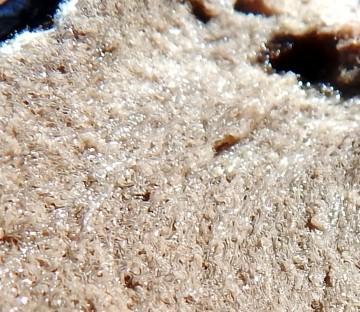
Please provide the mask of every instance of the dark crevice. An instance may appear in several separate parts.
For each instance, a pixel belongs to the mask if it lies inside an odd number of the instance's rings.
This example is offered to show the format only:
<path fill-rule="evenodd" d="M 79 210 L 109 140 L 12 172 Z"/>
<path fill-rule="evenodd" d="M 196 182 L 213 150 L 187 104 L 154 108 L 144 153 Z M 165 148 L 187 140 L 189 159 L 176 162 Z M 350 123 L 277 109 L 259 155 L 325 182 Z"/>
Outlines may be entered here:
<path fill-rule="evenodd" d="M 197 19 L 203 23 L 208 23 L 212 18 L 216 16 L 216 13 L 212 9 L 207 6 L 206 5 L 203 0 L 188 0 L 192 13 Z M 181 1 L 184 2 L 186 1 Z"/>
<path fill-rule="evenodd" d="M 234 4 L 234 9 L 239 12 L 247 14 L 261 15 L 267 17 L 278 14 L 278 12 L 274 9 L 269 6 L 262 0 L 237 0 Z"/>
<path fill-rule="evenodd" d="M 145 192 L 142 196 L 142 200 L 145 201 L 149 201 L 151 196 L 151 193 L 149 191 L 145 191 Z"/>
<path fill-rule="evenodd" d="M 63 1 L 57 0 L 49 0 L 45 1 L 41 0 L 5 0 L 0 6 L 0 40 L 3 41 L 12 38 L 15 34 L 27 29 L 31 31 L 39 28 L 45 30 L 53 27 L 54 23 L 53 18 L 59 5 Z"/>
<path fill-rule="evenodd" d="M 300 75 L 303 80 L 313 83 L 323 82 L 328 77 L 333 77 L 336 71 L 338 62 L 338 58 L 336 46 L 338 40 L 332 35 L 325 35 L 319 36 L 315 31 L 304 35 L 280 35 L 275 37 L 268 43 L 264 61 L 268 61 L 272 68 L 277 72 L 284 72 L 291 71 Z"/>
<path fill-rule="evenodd" d="M 351 97 L 357 95 L 360 89 L 359 58 L 360 45 L 356 45 L 350 40 L 351 44 L 346 44 L 347 40 L 346 34 L 336 33 L 321 33 L 317 31 L 311 31 L 300 35 L 285 34 L 275 35 L 266 45 L 266 49 L 259 54 L 258 62 L 265 64 L 265 70 L 269 73 L 277 73 L 282 74 L 290 71 L 298 75 L 298 79 L 306 85 L 310 84 L 317 89 L 321 90 L 324 85 L 339 91 L 342 96 L 347 97 Z"/>

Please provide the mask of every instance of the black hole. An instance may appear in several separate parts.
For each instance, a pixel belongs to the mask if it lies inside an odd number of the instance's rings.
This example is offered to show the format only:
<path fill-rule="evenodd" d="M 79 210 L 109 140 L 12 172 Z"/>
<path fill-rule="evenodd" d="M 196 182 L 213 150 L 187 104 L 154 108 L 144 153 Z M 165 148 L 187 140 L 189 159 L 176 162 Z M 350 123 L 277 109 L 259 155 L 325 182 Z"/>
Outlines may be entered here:
<path fill-rule="evenodd" d="M 275 72 L 280 74 L 290 71 L 298 75 L 298 79 L 306 84 L 309 83 L 317 89 L 325 91 L 329 89 L 324 88 L 324 85 L 339 91 L 343 97 L 351 97 L 357 95 L 360 89 L 360 75 L 359 71 L 360 47 L 355 44 L 344 45 L 347 39 L 346 34 L 336 33 L 320 33 L 317 31 L 313 31 L 299 35 L 286 34 L 284 35 L 276 35 L 272 40 L 267 43 L 266 48 L 257 60 L 265 64 L 265 69 L 270 73 Z"/>
<path fill-rule="evenodd" d="M 234 4 L 234 8 L 236 11 L 248 14 L 260 15 L 268 17 L 277 14 L 276 10 L 275 10 L 265 4 L 263 0 L 237 0 Z"/>
<path fill-rule="evenodd" d="M 33 30 L 38 28 L 47 29 L 51 28 L 53 25 L 53 17 L 58 7 L 60 0 L 5 0 L 0 6 L 0 40 L 5 40 L 15 36 L 13 35 L 26 29 Z"/>
<path fill-rule="evenodd" d="M 281 73 L 291 71 L 299 75 L 301 80 L 312 83 L 328 83 L 332 82 L 335 73 L 338 67 L 338 55 L 336 47 L 338 40 L 332 35 L 324 35 L 320 36 L 315 32 L 311 32 L 307 34 L 298 36 L 292 35 L 281 35 L 275 36 L 267 45 L 266 53 L 262 57 L 262 61 L 268 62 L 274 71 Z"/>

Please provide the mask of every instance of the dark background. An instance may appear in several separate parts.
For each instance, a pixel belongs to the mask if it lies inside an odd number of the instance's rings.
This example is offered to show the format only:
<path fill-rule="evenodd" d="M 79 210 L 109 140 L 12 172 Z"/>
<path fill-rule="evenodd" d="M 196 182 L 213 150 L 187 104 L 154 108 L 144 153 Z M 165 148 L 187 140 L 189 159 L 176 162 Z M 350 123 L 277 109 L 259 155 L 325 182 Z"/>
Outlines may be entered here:
<path fill-rule="evenodd" d="M 45 1 L 41 0 L 9 0 L 0 6 L 0 40 L 3 41 L 12 37 L 25 29 L 33 30 L 38 28 L 45 29 L 50 29 L 53 25 L 53 17 L 61 0 L 49 0 Z"/>

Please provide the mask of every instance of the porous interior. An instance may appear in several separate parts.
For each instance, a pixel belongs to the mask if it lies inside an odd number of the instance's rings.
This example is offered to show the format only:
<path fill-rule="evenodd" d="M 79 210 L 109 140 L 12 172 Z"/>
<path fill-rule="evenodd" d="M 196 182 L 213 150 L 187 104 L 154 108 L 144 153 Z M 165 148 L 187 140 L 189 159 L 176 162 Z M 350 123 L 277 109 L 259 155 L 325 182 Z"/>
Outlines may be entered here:
<path fill-rule="evenodd" d="M 359 184 L 360 148 L 360 101 L 355 98 L 345 100 L 338 96 L 326 96 L 315 90 L 301 88 L 294 73 L 268 75 L 255 61 L 261 48 L 276 34 L 301 32 L 318 27 L 335 28 L 357 19 L 360 12 L 358 1 L 330 1 L 320 0 L 270 2 L 279 15 L 267 17 L 237 12 L 229 0 L 202 2 L 211 13 L 206 24 L 193 15 L 189 2 L 159 0 L 136 1 L 118 0 L 82 0 L 59 12 L 54 30 L 16 38 L 0 48 L 0 288 L 1 310 L 9 311 L 360 311 L 360 188 Z"/>

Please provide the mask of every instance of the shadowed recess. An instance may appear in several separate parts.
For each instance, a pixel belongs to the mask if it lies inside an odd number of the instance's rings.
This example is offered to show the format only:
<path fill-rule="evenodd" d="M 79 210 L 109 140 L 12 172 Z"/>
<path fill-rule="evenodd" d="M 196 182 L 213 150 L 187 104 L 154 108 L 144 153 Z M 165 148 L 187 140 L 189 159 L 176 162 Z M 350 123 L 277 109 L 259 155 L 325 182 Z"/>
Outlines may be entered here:
<path fill-rule="evenodd" d="M 0 40 L 5 40 L 26 29 L 32 30 L 40 28 L 43 29 L 50 29 L 53 25 L 53 18 L 59 5 L 63 1 L 57 0 L 49 0 L 45 1 L 39 0 L 6 0 L 4 1 L 0 1 Z"/>
<path fill-rule="evenodd" d="M 237 0 L 234 4 L 234 9 L 239 12 L 245 13 L 246 14 L 250 14 L 266 16 L 267 17 L 278 14 L 278 12 L 272 8 L 267 5 L 263 0 Z"/>
<path fill-rule="evenodd" d="M 203 0 L 188 0 L 189 5 L 191 9 L 192 14 L 200 21 L 205 24 L 211 20 L 212 18 L 216 16 L 216 13 L 210 8 L 205 4 Z M 186 1 L 180 1 L 183 3 Z"/>
<path fill-rule="evenodd" d="M 267 43 L 265 49 L 258 58 L 258 61 L 265 64 L 266 71 L 270 73 L 284 73 L 290 71 L 298 75 L 298 79 L 305 83 L 309 83 L 316 87 L 323 86 L 329 86 L 334 88 L 339 91 L 343 96 L 348 97 L 354 96 L 358 93 L 359 87 L 358 59 L 359 53 L 359 46 L 339 44 L 345 40 L 346 35 L 339 33 L 320 33 L 317 31 L 313 31 L 300 35 L 284 34 L 276 35 Z"/>

